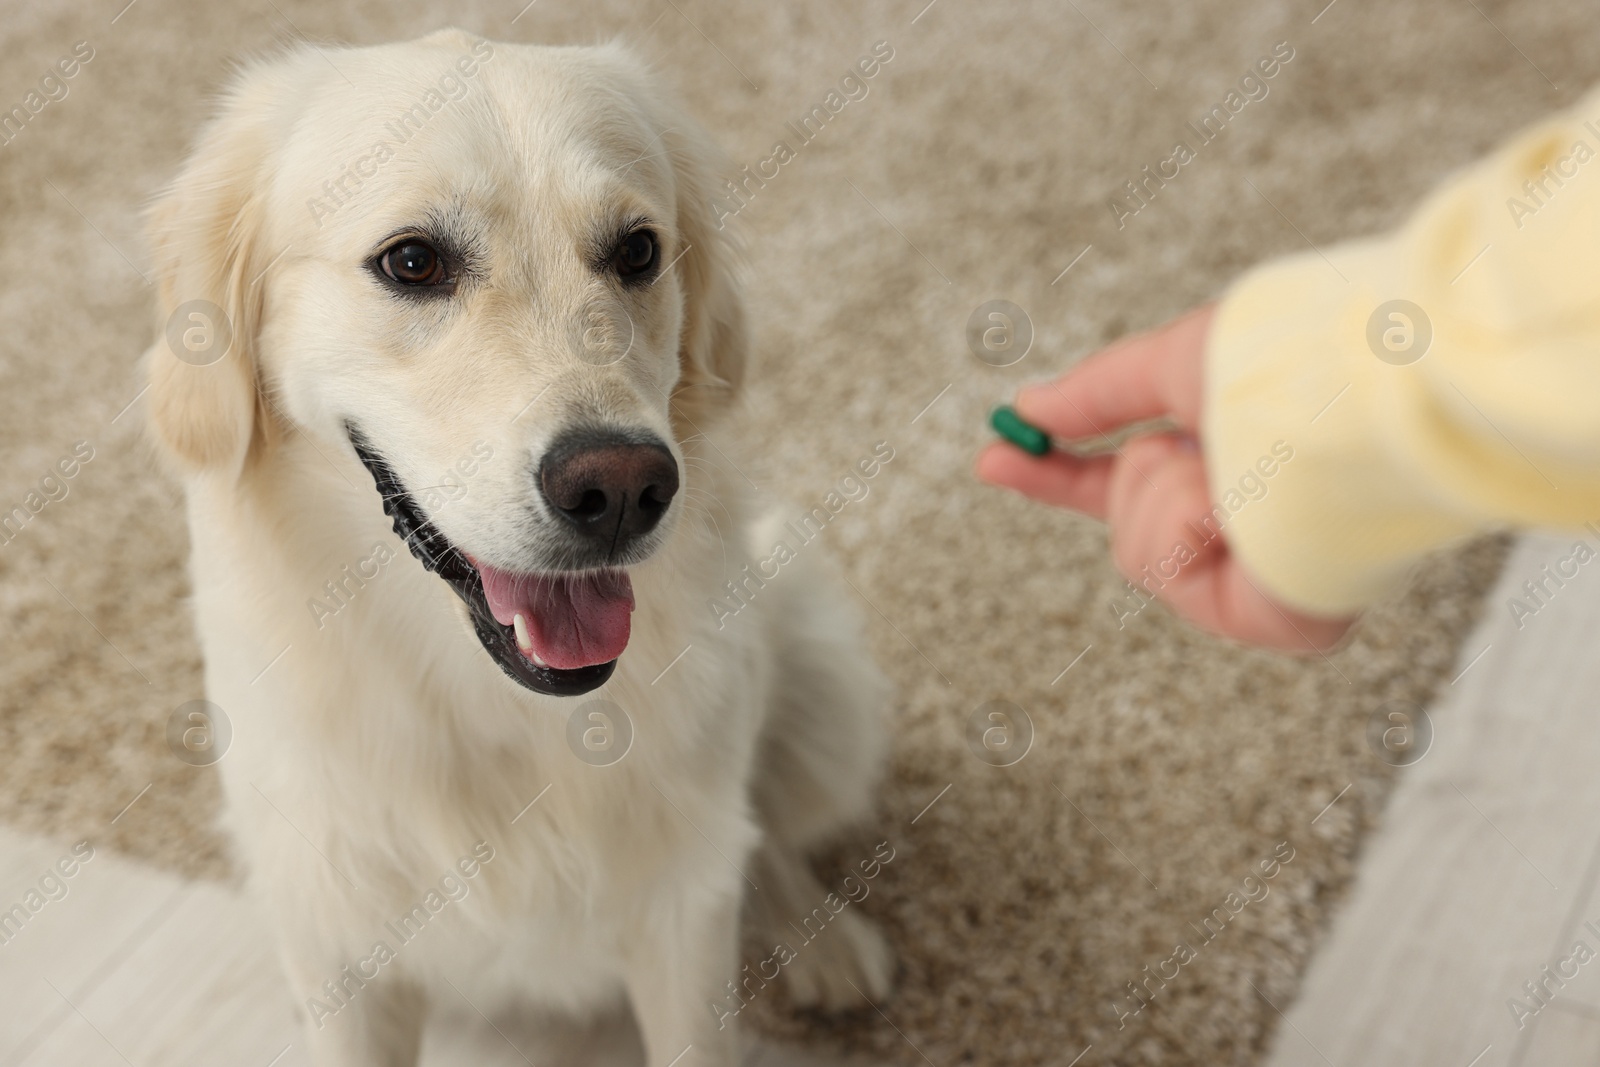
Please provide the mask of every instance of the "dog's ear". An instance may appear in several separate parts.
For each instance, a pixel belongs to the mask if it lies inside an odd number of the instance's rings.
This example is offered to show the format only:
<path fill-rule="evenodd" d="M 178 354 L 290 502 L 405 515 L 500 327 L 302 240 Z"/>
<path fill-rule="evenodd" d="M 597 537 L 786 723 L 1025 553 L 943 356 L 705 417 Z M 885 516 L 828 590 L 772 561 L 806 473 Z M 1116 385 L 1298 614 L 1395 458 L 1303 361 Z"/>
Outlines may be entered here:
<path fill-rule="evenodd" d="M 737 275 L 737 245 L 716 205 L 714 168 L 722 157 L 707 135 L 689 119 L 677 118 L 662 139 L 670 152 L 677 189 L 676 210 L 682 247 L 672 254 L 680 257 L 671 269 L 680 271 L 685 306 L 680 351 L 681 379 L 673 398 L 674 408 L 694 424 L 711 417 L 729 405 L 743 381 L 749 346 L 745 311 Z"/>
<path fill-rule="evenodd" d="M 255 443 L 265 442 L 272 429 L 259 387 L 255 347 L 262 306 L 262 273 L 273 254 L 262 247 L 263 202 L 269 157 L 280 140 L 275 93 L 264 66 L 241 71 L 178 174 L 148 210 L 147 228 L 158 284 L 159 334 L 146 355 L 149 419 L 160 447 L 185 470 L 237 475 Z"/>

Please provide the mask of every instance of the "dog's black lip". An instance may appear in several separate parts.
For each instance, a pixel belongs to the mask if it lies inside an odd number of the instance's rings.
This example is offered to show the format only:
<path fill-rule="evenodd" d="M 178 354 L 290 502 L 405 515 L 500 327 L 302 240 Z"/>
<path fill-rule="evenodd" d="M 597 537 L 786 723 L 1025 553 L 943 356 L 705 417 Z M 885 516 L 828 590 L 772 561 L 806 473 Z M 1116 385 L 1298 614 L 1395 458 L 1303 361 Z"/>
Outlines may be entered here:
<path fill-rule="evenodd" d="M 551 696 L 575 696 L 589 693 L 604 684 L 615 670 L 617 660 L 570 670 L 540 667 L 519 652 L 513 628 L 499 623 L 490 610 L 478 570 L 430 522 L 389 465 L 354 425 L 346 422 L 346 432 L 357 455 L 372 476 L 396 535 L 405 543 L 413 556 L 428 570 L 440 576 L 467 605 L 477 637 L 487 653 L 508 677 L 529 690 Z"/>

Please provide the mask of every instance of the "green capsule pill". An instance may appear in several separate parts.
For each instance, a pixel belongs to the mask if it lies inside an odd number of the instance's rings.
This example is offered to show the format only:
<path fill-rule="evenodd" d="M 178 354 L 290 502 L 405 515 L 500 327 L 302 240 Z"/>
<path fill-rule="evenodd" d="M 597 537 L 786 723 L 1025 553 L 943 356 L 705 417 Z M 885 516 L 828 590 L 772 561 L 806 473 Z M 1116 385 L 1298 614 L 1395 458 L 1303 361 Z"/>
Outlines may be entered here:
<path fill-rule="evenodd" d="M 1051 450 L 1051 439 L 1045 432 L 1025 421 L 1009 406 L 1002 406 L 995 409 L 990 418 L 991 427 L 1004 439 L 1031 454 L 1041 457 Z"/>

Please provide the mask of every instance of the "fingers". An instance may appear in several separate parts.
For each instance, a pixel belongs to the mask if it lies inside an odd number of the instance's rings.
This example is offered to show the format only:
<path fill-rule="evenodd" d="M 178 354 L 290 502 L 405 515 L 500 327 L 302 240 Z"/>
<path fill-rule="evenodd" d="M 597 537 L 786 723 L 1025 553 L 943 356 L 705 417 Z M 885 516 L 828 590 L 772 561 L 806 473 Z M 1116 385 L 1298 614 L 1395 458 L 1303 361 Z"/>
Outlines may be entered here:
<path fill-rule="evenodd" d="M 1203 351 L 1215 307 L 1209 304 L 1155 330 L 1124 339 L 1083 361 L 1056 381 L 1029 386 L 1019 392 L 1016 407 L 1023 418 L 1062 438 L 1073 439 L 1102 435 L 1133 422 L 1169 416 L 1192 433 L 1198 425 Z"/>
<path fill-rule="evenodd" d="M 1251 578 L 1237 559 L 1229 556 L 1225 565 L 1217 569 L 1213 581 L 1214 588 L 1205 594 L 1206 602 L 1215 608 L 1215 624 L 1206 628 L 1244 642 L 1302 655 L 1322 653 L 1337 645 L 1353 625 L 1354 617 L 1331 619 L 1305 615 L 1276 602 Z"/>
<path fill-rule="evenodd" d="M 1334 648 L 1354 624 L 1355 617 L 1332 619 L 1307 616 L 1275 601 L 1249 576 L 1236 558 L 1224 550 L 1210 566 L 1196 569 L 1161 594 L 1174 613 L 1202 629 L 1238 642 L 1298 655 L 1320 654 Z"/>
<path fill-rule="evenodd" d="M 1170 435 L 1136 439 L 1123 448 L 1127 459 L 1116 467 L 1107 494 L 1107 511 L 1112 530 L 1112 553 L 1119 570 L 1131 581 L 1157 595 L 1180 617 L 1210 632 L 1246 643 L 1302 655 L 1319 653 L 1336 645 L 1354 622 L 1353 618 L 1328 619 L 1305 615 L 1275 601 L 1247 572 L 1229 550 L 1221 529 L 1213 518 L 1202 456 L 1185 440 Z"/>
<path fill-rule="evenodd" d="M 1048 503 L 1071 508 L 1110 522 L 1111 552 L 1118 570 L 1145 593 L 1157 595 L 1177 615 L 1204 630 L 1237 641 L 1301 655 L 1318 654 L 1337 645 L 1353 623 L 1353 618 L 1330 619 L 1307 616 L 1275 601 L 1234 558 L 1214 517 L 1202 457 L 1192 439 L 1170 434 L 1140 437 L 1126 443 L 1119 454 L 1083 459 L 1058 452 L 1035 458 L 1007 444 L 993 443 L 980 454 L 976 466 L 978 477 Z"/>
<path fill-rule="evenodd" d="M 1041 502 L 1073 509 L 1103 520 L 1106 514 L 1106 496 L 1112 470 L 1112 457 L 1106 456 L 1083 460 L 1055 450 L 1041 457 L 1034 457 L 1009 444 L 996 443 L 987 446 L 979 456 L 975 466 L 976 475 L 985 482 L 1013 489 Z"/>
<path fill-rule="evenodd" d="M 1019 415 L 1063 440 L 1097 437 L 1136 422 L 1169 416 L 1191 436 L 1159 434 L 1128 440 L 1116 455 L 1082 459 L 1058 451 L 1036 458 L 1007 445 L 990 445 L 975 465 L 979 478 L 1051 504 L 1072 508 L 1109 521 L 1114 562 L 1127 579 L 1166 602 L 1175 613 L 1207 631 L 1243 642 L 1298 654 L 1317 654 L 1338 644 L 1355 620 L 1310 617 L 1277 602 L 1250 577 L 1229 550 L 1212 514 L 1203 460 L 1195 442 L 1200 416 L 1204 351 L 1215 308 L 1206 305 L 1152 332 L 1128 338 L 1089 358 L 1057 380 L 1023 389 L 1016 400 Z"/>
<path fill-rule="evenodd" d="M 1210 505 L 1202 459 L 1190 443 L 1171 434 L 1135 439 L 1123 447 L 1122 461 L 1116 465 L 1108 491 L 1107 512 L 1112 529 L 1112 556 L 1119 570 L 1135 584 L 1148 581 L 1164 596 L 1168 585 L 1197 570 L 1207 557 L 1220 549 L 1220 538 L 1209 538 L 1203 519 L 1208 516 Z"/>

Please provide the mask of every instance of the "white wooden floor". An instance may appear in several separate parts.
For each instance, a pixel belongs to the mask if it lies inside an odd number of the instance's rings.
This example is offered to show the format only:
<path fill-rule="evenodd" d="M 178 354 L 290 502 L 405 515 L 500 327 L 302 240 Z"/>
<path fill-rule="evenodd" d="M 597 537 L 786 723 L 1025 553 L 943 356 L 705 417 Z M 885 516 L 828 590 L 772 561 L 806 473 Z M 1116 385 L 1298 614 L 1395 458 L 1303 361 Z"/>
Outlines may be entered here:
<path fill-rule="evenodd" d="M 216 885 L 187 883 L 99 850 L 67 883 L 67 895 L 47 904 L 0 948 L 0 1067 L 310 1067 L 265 924 L 244 897 Z M 512 1021 L 449 1017 L 430 1021 L 423 1058 L 425 1067 L 525 1067 L 530 1061 L 543 1067 L 635 1067 L 643 1058 L 632 1024 L 600 1026 L 589 1032 L 518 1028 Z M 0 910 L 17 903 L 70 848 L 64 843 L 27 837 L 0 828 Z M 821 1061 L 801 1051 L 763 1044 L 750 1047 L 743 1058 L 748 1067 L 819 1067 Z"/>
<path fill-rule="evenodd" d="M 1404 772 L 1382 827 L 1366 845 L 1356 887 L 1313 963 L 1296 1004 L 1288 1005 L 1269 1067 L 1600 1067 L 1600 563 L 1586 567 L 1518 630 L 1505 604 L 1539 568 L 1570 551 L 1571 539 L 1527 538 L 1517 545 L 1478 631 L 1462 646 L 1462 674 L 1432 713 L 1435 737 L 1427 757 Z M 222 887 L 186 883 L 101 851 L 68 882 L 68 895 L 47 904 L 0 949 L 0 1067 L 181 1067 L 222 1064 L 240 1067 L 303 1067 L 307 1063 L 264 924 L 244 899 Z M 526 1062 L 621 1067 L 639 1062 L 631 1027 L 607 1027 L 599 1034 L 497 1031 L 477 1020 L 445 1019 L 430 1028 L 425 1063 L 516 1067 Z M 69 848 L 0 829 L 0 918 Z M 764 1067 L 809 1067 L 817 1062 L 801 1051 L 757 1046 L 745 1058 Z M 1596 956 L 1585 964 L 1571 957 L 1579 940 Z M 1514 996 L 1531 1012 L 1518 1022 L 1507 1003 Z M 1529 997 L 1524 982 L 1542 982 L 1549 995 Z"/>
<path fill-rule="evenodd" d="M 1356 888 L 1316 957 L 1280 1032 L 1268 1067 L 1574 1067 L 1600 1064 L 1600 654 L 1600 562 L 1587 565 L 1517 629 L 1507 602 L 1547 564 L 1571 553 L 1573 537 L 1523 539 L 1510 558 L 1477 632 L 1464 644 L 1457 669 L 1468 668 L 1431 713 L 1435 736 L 1432 750 L 1404 773 L 1377 834 L 1365 846 Z M 1584 965 L 1571 957 L 1579 940 L 1596 956 Z M 1523 983 L 1544 981 L 1543 1004 L 1529 996 Z M 1513 1015 L 1510 998 L 1519 998 L 1528 1011 Z"/>

